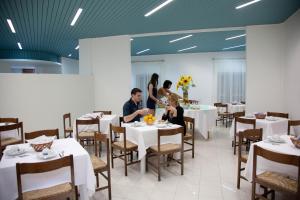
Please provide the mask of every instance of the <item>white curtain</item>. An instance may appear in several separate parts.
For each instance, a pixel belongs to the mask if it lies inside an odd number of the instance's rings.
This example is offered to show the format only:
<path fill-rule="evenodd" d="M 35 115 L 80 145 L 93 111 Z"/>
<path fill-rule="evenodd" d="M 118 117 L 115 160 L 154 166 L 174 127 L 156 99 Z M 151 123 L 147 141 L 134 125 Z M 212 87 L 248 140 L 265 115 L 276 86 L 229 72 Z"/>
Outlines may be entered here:
<path fill-rule="evenodd" d="M 245 88 L 246 68 L 246 64 L 245 59 L 215 59 L 214 62 L 216 79 L 217 93 L 217 101 L 225 103 L 246 101 L 245 100 Z"/>
<path fill-rule="evenodd" d="M 148 92 L 147 86 L 148 88 L 148 84 L 151 78 L 151 74 L 146 74 L 147 73 L 143 74 L 137 74 L 136 77 L 136 87 L 141 89 L 142 91 L 143 98 L 142 99 L 142 106 L 145 107 L 146 107 L 147 97 L 148 99 L 148 94 L 147 90 Z"/>

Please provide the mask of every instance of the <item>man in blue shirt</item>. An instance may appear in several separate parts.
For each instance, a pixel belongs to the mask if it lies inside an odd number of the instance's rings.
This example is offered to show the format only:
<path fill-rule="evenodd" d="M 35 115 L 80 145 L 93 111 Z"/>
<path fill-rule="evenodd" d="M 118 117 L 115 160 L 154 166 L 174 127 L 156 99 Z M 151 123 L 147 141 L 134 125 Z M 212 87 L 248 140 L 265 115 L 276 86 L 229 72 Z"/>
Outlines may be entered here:
<path fill-rule="evenodd" d="M 139 105 L 141 101 L 142 97 L 142 91 L 138 88 L 134 88 L 131 92 L 131 96 L 130 100 L 125 103 L 123 107 L 123 112 L 124 122 L 127 123 L 136 121 L 140 121 L 140 118 L 145 115 L 148 114 L 149 110 L 147 108 L 143 109 L 139 109 Z"/>

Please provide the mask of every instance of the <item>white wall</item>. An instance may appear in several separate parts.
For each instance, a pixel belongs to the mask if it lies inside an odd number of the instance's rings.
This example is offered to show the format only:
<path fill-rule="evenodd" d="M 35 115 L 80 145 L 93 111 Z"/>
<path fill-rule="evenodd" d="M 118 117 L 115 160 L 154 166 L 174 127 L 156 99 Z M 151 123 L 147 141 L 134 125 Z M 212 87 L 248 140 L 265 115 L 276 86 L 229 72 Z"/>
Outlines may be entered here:
<path fill-rule="evenodd" d="M 189 96 L 190 99 L 198 99 L 201 103 L 206 104 L 213 104 L 216 100 L 216 92 L 214 76 L 214 64 L 213 59 L 235 59 L 239 58 L 244 59 L 246 54 L 243 52 L 212 52 L 208 53 L 177 54 L 162 55 L 152 56 L 138 56 L 132 57 L 133 65 L 132 74 L 133 80 L 137 74 L 144 73 L 156 73 L 160 74 L 160 83 L 162 84 L 164 80 L 170 80 L 173 82 L 171 90 L 176 91 L 176 83 L 180 75 L 192 75 L 195 83 L 196 87 L 190 89 Z M 180 90 L 177 92 L 182 95 L 182 91 Z M 142 61 L 155 61 L 153 62 L 140 62 Z M 134 87 L 134 80 L 132 83 Z"/>
<path fill-rule="evenodd" d="M 79 68 L 80 74 L 84 74 L 93 75 L 94 79 L 94 85 L 95 109 L 100 110 L 111 110 L 117 114 L 122 114 L 122 108 L 124 103 L 130 98 L 131 80 L 131 68 L 130 45 L 130 40 L 129 36 L 113 36 L 115 37 L 93 38 L 79 40 L 80 49 L 79 50 Z"/>
<path fill-rule="evenodd" d="M 18 68 L 29 67 L 34 67 L 36 71 L 36 73 L 43 74 L 41 73 L 50 74 L 60 74 L 62 70 L 61 65 L 62 64 L 54 62 L 38 60 L 18 59 L 0 59 L 0 73 L 9 73 L 13 72 L 11 70 L 12 67 Z"/>
<path fill-rule="evenodd" d="M 61 58 L 61 62 L 62 74 L 79 74 L 79 62 L 78 60 L 62 57 Z"/>
<path fill-rule="evenodd" d="M 24 130 L 29 131 L 47 129 L 59 128 L 61 136 L 63 133 L 63 124 L 62 117 L 64 113 L 70 112 L 72 116 L 72 120 L 81 115 L 92 111 L 94 103 L 93 88 L 93 79 L 89 76 L 68 75 L 20 74 L 0 74 L 0 91 L 1 95 L 0 102 L 0 117 L 17 117 L 24 122 Z"/>

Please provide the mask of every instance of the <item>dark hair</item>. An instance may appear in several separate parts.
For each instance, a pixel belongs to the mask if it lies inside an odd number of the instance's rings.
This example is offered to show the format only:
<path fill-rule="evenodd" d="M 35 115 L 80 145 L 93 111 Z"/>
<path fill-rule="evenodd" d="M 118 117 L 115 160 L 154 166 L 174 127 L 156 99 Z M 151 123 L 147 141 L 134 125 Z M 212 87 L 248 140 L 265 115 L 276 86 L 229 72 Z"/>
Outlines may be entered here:
<path fill-rule="evenodd" d="M 137 93 L 141 93 L 143 91 L 141 89 L 137 88 L 133 88 L 131 91 L 131 95 L 135 95 Z"/>
<path fill-rule="evenodd" d="M 148 84 L 148 88 L 150 84 L 152 84 L 154 88 L 155 87 L 158 85 L 158 81 L 159 75 L 157 73 L 153 73 L 150 80 Z"/>
<path fill-rule="evenodd" d="M 172 86 L 172 82 L 169 80 L 165 80 L 163 84 L 163 88 L 168 88 L 171 84 Z"/>

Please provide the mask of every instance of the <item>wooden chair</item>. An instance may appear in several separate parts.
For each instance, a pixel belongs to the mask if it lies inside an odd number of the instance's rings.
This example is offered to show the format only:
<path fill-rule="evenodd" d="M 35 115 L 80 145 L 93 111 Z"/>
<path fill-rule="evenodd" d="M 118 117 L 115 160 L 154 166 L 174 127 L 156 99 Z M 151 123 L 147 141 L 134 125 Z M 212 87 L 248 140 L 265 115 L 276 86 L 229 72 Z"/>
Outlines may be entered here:
<path fill-rule="evenodd" d="M 184 135 L 184 143 L 188 145 L 191 145 L 191 148 L 187 149 L 184 149 L 184 152 L 191 151 L 192 151 L 192 158 L 194 158 L 195 146 L 195 122 L 194 118 L 188 117 L 184 117 L 184 121 L 186 125 L 186 135 Z"/>
<path fill-rule="evenodd" d="M 289 118 L 289 114 L 287 113 L 272 112 L 267 112 L 267 116 L 279 117 L 284 118 Z"/>
<path fill-rule="evenodd" d="M 124 123 L 124 118 L 125 117 L 121 116 L 119 118 L 119 126 L 122 127 L 122 123 Z"/>
<path fill-rule="evenodd" d="M 183 157 L 184 149 L 184 134 L 183 136 L 184 128 L 182 127 L 174 129 L 158 129 L 158 141 L 157 145 L 149 147 L 148 153 L 146 157 L 146 168 L 148 171 L 148 164 L 149 164 L 157 168 L 158 177 L 158 181 L 161 181 L 161 172 L 160 167 L 161 169 L 161 164 L 165 164 L 161 162 L 161 156 L 172 155 L 176 153 L 180 152 L 180 159 L 176 160 L 172 156 L 168 156 L 167 162 L 169 163 L 170 160 L 174 160 L 181 165 L 181 175 L 185 174 L 184 173 L 184 155 Z M 165 144 L 161 144 L 161 137 L 165 137 L 177 135 L 178 134 L 182 135 L 181 136 L 181 143 L 179 144 L 169 143 Z M 150 162 L 149 163 L 149 158 L 153 156 L 157 158 L 157 166 L 156 166 Z"/>
<path fill-rule="evenodd" d="M 238 117 L 235 118 L 234 129 L 234 138 L 232 144 L 232 145 L 234 149 L 234 155 L 236 155 L 236 147 L 238 146 L 237 139 L 238 135 L 237 130 L 237 123 L 252 125 L 254 130 L 256 127 L 256 119 L 250 119 Z"/>
<path fill-rule="evenodd" d="M 267 199 L 264 195 L 256 194 L 256 184 L 259 184 L 264 187 L 273 190 L 281 192 L 295 196 L 295 200 L 300 200 L 300 156 L 284 154 L 279 153 L 267 150 L 256 145 L 254 145 L 253 165 L 252 182 L 252 200 L 258 198 Z M 296 180 L 291 179 L 287 176 L 283 174 L 275 172 L 266 171 L 258 175 L 257 172 L 257 158 L 258 156 L 262 157 L 267 160 L 282 164 L 290 165 L 294 166 L 298 168 L 298 179 Z M 275 195 L 274 191 L 272 195 Z M 275 196 L 272 197 L 275 199 Z"/>
<path fill-rule="evenodd" d="M 240 179 L 243 178 L 241 179 L 248 180 L 243 176 L 241 174 L 241 172 L 246 169 L 241 167 L 242 163 L 247 163 L 248 158 L 248 154 L 250 142 L 257 142 L 262 140 L 263 129 L 249 129 L 251 130 L 246 130 L 242 132 L 239 132 L 239 137 L 238 156 L 238 165 L 237 184 L 237 188 L 240 189 Z M 243 148 L 244 146 L 244 150 Z"/>
<path fill-rule="evenodd" d="M 63 117 L 64 135 L 65 138 L 70 137 L 72 137 L 73 129 L 71 123 L 71 114 L 70 113 L 64 114 Z M 66 120 L 68 120 L 68 126 L 66 126 Z"/>
<path fill-rule="evenodd" d="M 73 154 L 59 159 L 44 162 L 36 163 L 17 163 L 16 166 L 17 179 L 18 189 L 18 199 L 22 200 L 29 199 L 33 200 L 44 199 L 58 199 L 56 200 L 65 199 L 77 199 L 77 188 L 74 181 L 74 173 Z M 22 182 L 21 176 L 23 175 L 30 174 L 43 173 L 63 168 L 65 167 L 70 167 L 70 173 L 71 181 L 66 183 L 61 184 L 47 188 L 23 192 L 22 187 Z"/>
<path fill-rule="evenodd" d="M 214 106 L 217 107 L 218 111 L 218 118 L 216 120 L 216 127 L 218 123 L 218 121 L 222 121 L 223 125 L 225 124 L 225 125 L 227 129 L 230 118 L 233 114 L 234 113 L 229 113 L 228 110 L 228 106 L 227 104 L 219 103 L 214 103 Z M 226 109 L 225 110 L 225 111 L 222 110 Z"/>
<path fill-rule="evenodd" d="M 31 132 L 25 133 L 25 140 L 28 140 L 33 139 L 40 136 L 44 135 L 49 137 L 52 136 L 56 136 L 57 139 L 59 139 L 59 129 L 50 129 L 48 130 L 42 130 Z"/>
<path fill-rule="evenodd" d="M 8 125 L 0 126 L 0 158 L 1 158 L 3 150 L 9 145 L 18 144 L 24 143 L 23 126 L 23 124 L 22 122 L 18 122 L 18 123 Z M 10 131 L 13 130 L 17 130 L 20 137 L 21 138 L 10 137 L 6 137 L 8 138 L 1 139 L 1 133 L 5 131 Z"/>
<path fill-rule="evenodd" d="M 93 113 L 99 113 L 100 112 L 104 114 L 105 115 L 112 115 L 112 111 L 93 111 Z"/>
<path fill-rule="evenodd" d="M 95 155 L 92 155 L 91 158 L 92 163 L 94 171 L 96 177 L 97 185 L 96 191 L 107 189 L 108 189 L 108 193 L 109 199 L 110 200 L 112 199 L 111 190 L 111 180 L 110 161 L 110 151 L 109 144 L 110 146 L 109 140 L 106 136 L 106 134 L 96 133 L 94 134 L 95 146 Z M 106 147 L 106 154 L 107 154 L 106 158 L 106 162 L 99 158 L 100 156 L 101 158 L 101 152 L 99 148 L 103 145 L 99 145 L 102 143 L 104 143 Z M 108 185 L 103 187 L 99 187 L 99 174 L 100 174 L 107 180 L 108 184 Z M 107 172 L 107 175 L 104 174 L 104 172 Z"/>
<path fill-rule="evenodd" d="M 76 133 L 77 139 L 83 147 L 88 146 L 89 146 L 89 142 L 94 142 L 94 136 L 95 132 L 100 132 L 100 120 L 97 118 L 93 119 L 86 119 L 82 120 L 76 119 Z M 78 127 L 82 125 L 97 125 L 97 130 L 92 130 L 82 131 L 80 133 Z M 85 143 L 86 141 L 86 145 Z"/>
<path fill-rule="evenodd" d="M 126 135 L 126 128 L 124 127 L 115 126 L 111 124 L 110 125 L 110 129 L 111 147 L 111 154 L 112 168 L 114 168 L 114 159 L 119 158 L 123 160 L 124 161 L 125 169 L 125 177 L 128 174 L 127 169 L 128 166 L 139 162 L 140 161 L 133 161 L 133 151 L 137 151 L 138 147 L 139 146 L 127 140 Z M 115 141 L 113 138 L 113 134 L 123 135 L 123 141 Z M 121 152 L 119 154 L 115 154 L 114 151 L 115 148 Z M 130 163 L 128 160 L 128 156 L 130 156 Z"/>
<path fill-rule="evenodd" d="M 241 101 L 241 104 L 246 104 L 246 101 Z"/>
<path fill-rule="evenodd" d="M 18 121 L 19 123 L 18 118 L 0 118 L 0 123 L 18 123 Z"/>
<path fill-rule="evenodd" d="M 241 117 L 245 116 L 245 111 L 240 111 L 242 112 L 237 112 L 233 113 L 234 120 L 236 117 Z"/>
<path fill-rule="evenodd" d="M 290 135 L 291 129 L 291 127 L 298 126 L 300 126 L 300 120 L 289 120 L 288 123 L 288 135 Z"/>

